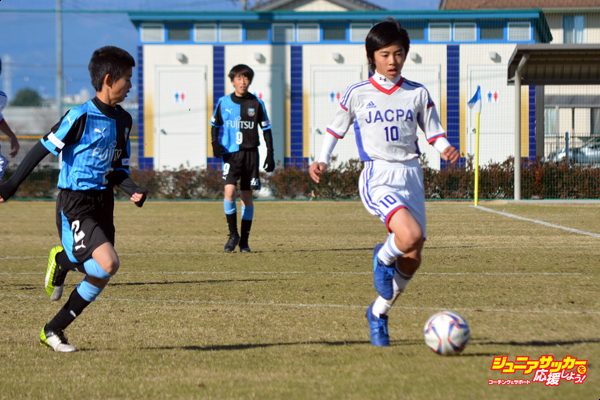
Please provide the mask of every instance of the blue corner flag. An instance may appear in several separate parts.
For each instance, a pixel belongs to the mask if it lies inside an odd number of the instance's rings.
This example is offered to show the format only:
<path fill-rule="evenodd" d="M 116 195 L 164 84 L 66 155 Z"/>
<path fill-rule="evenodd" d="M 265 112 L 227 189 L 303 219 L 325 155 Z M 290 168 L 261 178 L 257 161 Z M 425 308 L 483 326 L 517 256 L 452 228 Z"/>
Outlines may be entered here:
<path fill-rule="evenodd" d="M 481 90 L 480 86 L 478 85 L 475 93 L 472 97 L 468 102 L 468 104 L 469 108 L 474 109 L 472 108 L 477 107 L 475 112 L 481 112 L 482 105 Z"/>

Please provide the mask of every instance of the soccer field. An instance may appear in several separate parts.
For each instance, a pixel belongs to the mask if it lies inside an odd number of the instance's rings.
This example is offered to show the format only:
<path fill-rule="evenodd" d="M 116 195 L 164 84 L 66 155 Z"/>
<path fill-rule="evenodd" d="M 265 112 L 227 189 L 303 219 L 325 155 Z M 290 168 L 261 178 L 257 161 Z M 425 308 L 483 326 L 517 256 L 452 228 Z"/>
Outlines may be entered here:
<path fill-rule="evenodd" d="M 597 367 L 600 360 L 600 204 L 537 204 L 483 203 L 486 209 L 510 213 L 503 215 L 474 208 L 468 203 L 428 203 L 428 235 L 422 267 L 390 313 L 391 348 L 375 348 L 370 345 L 364 309 L 376 297 L 372 284 L 372 247 L 387 235 L 381 223 L 367 213 L 359 202 L 257 202 L 251 241 L 252 254 L 223 254 L 226 230 L 222 202 L 148 202 L 142 210 L 124 202 L 117 204 L 115 217 L 121 269 L 101 295 L 67 331 L 68 339 L 81 350 L 72 354 L 57 354 L 38 344 L 38 332 L 63 304 L 50 302 L 42 288 L 48 250 L 58 242 L 54 218 L 54 202 L 11 202 L 0 206 L 2 232 L 0 250 L 0 398 L 86 399 L 283 399 L 598 399 L 600 384 Z M 545 354 L 561 360 L 567 355 L 590 362 L 585 382 L 562 381 L 559 386 L 489 384 L 493 380 L 532 379 L 534 375 L 506 374 L 491 370 L 493 357 L 502 355 L 538 359 Z M 423 344 L 422 326 L 430 315 L 444 308 L 460 312 L 471 325 L 472 339 L 461 356 L 438 357 Z M 82 276 L 73 272 L 68 277 L 65 298 Z"/>

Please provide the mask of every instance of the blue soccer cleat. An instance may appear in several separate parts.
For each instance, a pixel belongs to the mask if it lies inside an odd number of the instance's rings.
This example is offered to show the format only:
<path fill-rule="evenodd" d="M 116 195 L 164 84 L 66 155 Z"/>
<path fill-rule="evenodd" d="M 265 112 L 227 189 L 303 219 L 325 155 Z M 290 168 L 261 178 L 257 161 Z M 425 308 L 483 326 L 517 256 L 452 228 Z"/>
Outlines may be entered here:
<path fill-rule="evenodd" d="M 373 315 L 372 311 L 373 303 L 366 309 L 366 317 L 369 324 L 370 332 L 370 340 L 372 345 L 380 347 L 386 347 L 390 345 L 388 330 L 388 319 L 387 315 L 380 315 L 379 318 Z"/>
<path fill-rule="evenodd" d="M 393 280 L 395 272 L 395 265 L 389 266 L 380 261 L 377 255 L 383 244 L 380 243 L 375 246 L 373 254 L 373 273 L 374 287 L 380 296 L 387 300 L 391 300 L 393 297 Z"/>

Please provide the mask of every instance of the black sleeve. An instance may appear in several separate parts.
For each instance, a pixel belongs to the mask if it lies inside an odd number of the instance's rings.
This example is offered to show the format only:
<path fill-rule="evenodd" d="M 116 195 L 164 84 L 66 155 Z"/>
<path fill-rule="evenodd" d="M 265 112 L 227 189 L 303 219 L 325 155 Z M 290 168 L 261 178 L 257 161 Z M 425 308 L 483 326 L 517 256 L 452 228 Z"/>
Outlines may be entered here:
<path fill-rule="evenodd" d="M 142 207 L 147 197 L 148 191 L 147 189 L 139 186 L 133 181 L 125 171 L 113 171 L 107 177 L 109 181 L 112 185 L 118 185 L 120 188 L 122 190 L 130 196 L 135 193 L 139 193 L 143 195 L 142 199 L 134 204 L 137 206 Z"/>
<path fill-rule="evenodd" d="M 60 153 L 65 146 L 74 144 L 79 142 L 85 130 L 86 122 L 87 118 L 87 114 L 83 114 L 77 118 L 77 119 L 72 125 L 62 141 L 64 146 L 60 147 L 56 147 L 55 150 L 56 153 Z M 48 143 L 48 137 L 52 134 L 57 132 L 61 125 L 63 120 L 68 113 L 68 111 L 51 129 L 42 139 L 43 143 Z"/>
<path fill-rule="evenodd" d="M 40 162 L 51 152 L 40 142 L 39 141 L 28 153 L 18 167 L 14 174 L 5 182 L 0 185 L 0 195 L 5 201 L 12 197 L 20 185 Z"/>
<path fill-rule="evenodd" d="M 271 129 L 267 129 L 263 131 L 263 132 L 265 143 L 268 151 L 271 152 L 273 151 L 273 138 Z"/>
<path fill-rule="evenodd" d="M 218 142 L 220 127 L 216 126 L 212 126 L 211 129 L 211 143 L 213 143 Z"/>

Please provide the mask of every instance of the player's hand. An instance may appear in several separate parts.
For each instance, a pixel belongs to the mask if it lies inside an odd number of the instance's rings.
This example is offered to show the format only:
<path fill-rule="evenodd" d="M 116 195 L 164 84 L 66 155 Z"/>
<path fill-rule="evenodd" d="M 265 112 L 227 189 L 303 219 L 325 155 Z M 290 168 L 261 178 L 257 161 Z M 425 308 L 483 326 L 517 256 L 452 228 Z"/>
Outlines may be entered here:
<path fill-rule="evenodd" d="M 213 152 L 214 157 L 219 158 L 221 158 L 223 154 L 223 148 L 219 142 L 217 141 L 213 141 L 212 143 L 211 141 Z"/>
<path fill-rule="evenodd" d="M 20 145 L 16 137 L 12 137 L 14 138 L 11 138 L 11 147 L 10 156 L 14 158 L 17 154 L 20 148 Z"/>
<path fill-rule="evenodd" d="M 147 197 L 147 190 L 143 190 L 140 194 L 140 192 L 136 192 L 131 195 L 130 200 L 131 201 L 138 207 L 142 207 Z"/>
<path fill-rule="evenodd" d="M 443 160 L 448 161 L 453 164 L 457 162 L 460 156 L 460 154 L 457 149 L 452 146 L 448 146 L 441 154 L 441 156 Z"/>
<path fill-rule="evenodd" d="M 1 195 L 0 197 L 0 203 L 3 203 L 4 201 L 3 197 Z"/>
<path fill-rule="evenodd" d="M 263 167 L 264 168 L 266 172 L 270 173 L 271 171 L 272 173 L 275 168 L 275 164 L 274 155 L 272 151 L 268 151 Z"/>
<path fill-rule="evenodd" d="M 309 170 L 309 174 L 311 178 L 314 182 L 318 184 L 320 181 L 320 177 L 322 173 L 326 171 L 328 165 L 322 162 L 314 162 L 310 165 Z"/>

